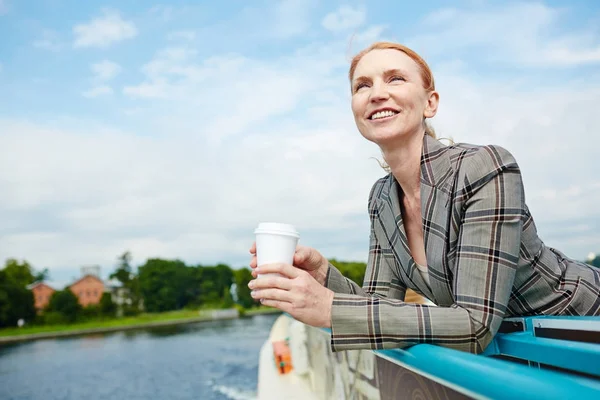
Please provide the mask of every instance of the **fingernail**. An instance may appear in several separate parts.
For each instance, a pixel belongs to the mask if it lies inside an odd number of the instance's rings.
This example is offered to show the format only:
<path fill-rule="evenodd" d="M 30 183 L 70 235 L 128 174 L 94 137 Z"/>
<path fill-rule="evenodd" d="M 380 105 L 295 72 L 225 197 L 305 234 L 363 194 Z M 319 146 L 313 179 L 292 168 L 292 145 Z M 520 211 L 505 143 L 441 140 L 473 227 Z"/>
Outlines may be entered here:
<path fill-rule="evenodd" d="M 261 271 L 260 270 L 258 266 L 255 268 L 255 269 L 257 273 Z"/>
<path fill-rule="evenodd" d="M 248 283 L 248 287 L 251 288 L 253 288 L 254 284 L 254 281 L 252 280 Z"/>
<path fill-rule="evenodd" d="M 255 297 L 257 293 L 256 290 L 252 290 L 251 292 L 251 296 L 254 297 Z"/>

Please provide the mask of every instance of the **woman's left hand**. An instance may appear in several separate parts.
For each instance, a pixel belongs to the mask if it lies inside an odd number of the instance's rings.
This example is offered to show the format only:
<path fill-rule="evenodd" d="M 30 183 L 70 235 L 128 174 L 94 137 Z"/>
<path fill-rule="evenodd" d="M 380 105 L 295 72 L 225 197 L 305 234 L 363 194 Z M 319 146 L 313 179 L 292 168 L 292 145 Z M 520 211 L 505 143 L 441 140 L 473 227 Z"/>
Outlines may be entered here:
<path fill-rule="evenodd" d="M 297 320 L 306 324 L 317 327 L 331 327 L 331 310 L 334 296 L 334 292 L 323 286 L 305 271 L 288 264 L 266 264 L 256 268 L 259 274 L 279 273 L 283 276 L 262 276 L 249 282 L 248 286 L 252 291 L 253 299 L 260 299 L 263 305 L 277 308 L 289 314 Z"/>

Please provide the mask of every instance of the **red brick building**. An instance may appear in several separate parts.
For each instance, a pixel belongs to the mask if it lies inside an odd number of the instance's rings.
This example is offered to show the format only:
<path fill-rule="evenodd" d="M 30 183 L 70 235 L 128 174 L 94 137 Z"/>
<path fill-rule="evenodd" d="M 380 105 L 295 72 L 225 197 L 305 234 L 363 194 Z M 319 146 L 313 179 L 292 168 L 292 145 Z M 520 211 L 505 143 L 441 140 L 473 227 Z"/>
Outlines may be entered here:
<path fill-rule="evenodd" d="M 57 290 L 67 289 L 71 290 L 78 299 L 79 303 L 84 307 L 91 305 L 99 304 L 104 290 L 111 292 L 112 287 L 107 287 L 100 277 L 100 269 L 96 266 L 90 267 L 81 267 L 81 277 L 73 283 L 66 286 L 62 284 L 42 282 L 36 282 L 26 287 L 33 292 L 35 303 L 35 307 L 38 312 L 42 311 L 48 304 L 53 293 Z"/>
<path fill-rule="evenodd" d="M 34 305 L 36 310 L 40 311 L 47 306 L 52 295 L 56 291 L 52 287 L 47 284 L 43 282 L 36 282 L 28 286 L 28 287 L 32 292 L 34 296 Z"/>
<path fill-rule="evenodd" d="M 100 278 L 94 275 L 89 274 L 84 276 L 69 286 L 68 287 L 75 295 L 78 299 L 80 304 L 84 307 L 91 305 L 99 304 L 101 298 L 105 288 L 104 283 Z"/>

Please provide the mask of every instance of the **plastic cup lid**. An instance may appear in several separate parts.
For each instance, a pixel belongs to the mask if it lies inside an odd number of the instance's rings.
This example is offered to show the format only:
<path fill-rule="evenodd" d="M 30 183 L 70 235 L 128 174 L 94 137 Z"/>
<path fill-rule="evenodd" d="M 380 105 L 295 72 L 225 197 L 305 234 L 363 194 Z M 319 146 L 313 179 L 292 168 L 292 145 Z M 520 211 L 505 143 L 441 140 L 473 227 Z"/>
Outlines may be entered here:
<path fill-rule="evenodd" d="M 282 234 L 294 236 L 299 237 L 299 234 L 293 225 L 289 224 L 279 223 L 266 222 L 264 223 L 259 223 L 258 227 L 255 230 L 255 234 L 260 233 L 265 233 Z"/>

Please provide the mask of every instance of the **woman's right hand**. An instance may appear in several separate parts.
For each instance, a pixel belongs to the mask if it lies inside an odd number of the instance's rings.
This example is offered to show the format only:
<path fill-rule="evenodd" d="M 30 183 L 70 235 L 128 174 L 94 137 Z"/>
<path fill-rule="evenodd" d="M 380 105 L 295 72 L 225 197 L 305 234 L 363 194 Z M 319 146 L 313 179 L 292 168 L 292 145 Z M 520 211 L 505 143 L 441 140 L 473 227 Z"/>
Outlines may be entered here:
<path fill-rule="evenodd" d="M 293 265 L 298 268 L 305 270 L 322 285 L 324 285 L 329 265 L 328 260 L 319 252 L 314 248 L 298 245 L 294 256 Z M 254 242 L 250 248 L 250 252 L 252 255 L 250 263 L 253 277 L 257 277 L 256 269 L 257 265 L 256 248 L 256 243 Z"/>

